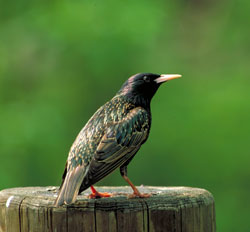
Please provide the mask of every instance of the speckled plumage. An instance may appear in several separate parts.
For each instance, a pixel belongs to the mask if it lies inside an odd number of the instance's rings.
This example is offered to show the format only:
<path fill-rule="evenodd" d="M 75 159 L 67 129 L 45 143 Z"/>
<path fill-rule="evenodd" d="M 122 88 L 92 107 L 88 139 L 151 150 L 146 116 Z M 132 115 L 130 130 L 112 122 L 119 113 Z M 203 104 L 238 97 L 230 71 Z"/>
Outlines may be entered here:
<path fill-rule="evenodd" d="M 150 112 L 140 107 L 135 107 L 135 105 L 129 102 L 122 96 L 116 96 L 99 109 L 88 122 L 78 135 L 70 150 L 68 161 L 68 166 L 74 168 L 79 165 L 82 165 L 89 168 L 88 174 L 84 177 L 83 182 L 80 188 L 80 192 L 84 190 L 102 178 L 101 174 L 103 171 L 103 165 L 107 169 L 113 170 L 118 164 L 121 164 L 127 160 L 123 157 L 118 161 L 116 155 L 117 152 L 121 157 L 122 147 L 126 148 L 130 147 L 134 142 L 137 147 L 138 143 L 142 144 L 143 140 L 146 140 L 150 126 L 151 117 Z M 104 155 L 103 156 L 105 145 L 109 147 L 109 153 Z M 95 167 L 98 166 L 101 171 L 95 173 Z M 134 141 L 137 137 L 138 142 Z M 131 150 L 135 150 L 133 146 Z M 110 161 L 114 160 L 114 162 Z"/>
<path fill-rule="evenodd" d="M 97 110 L 80 132 L 73 144 L 70 150 L 63 176 L 63 181 L 56 201 L 56 205 L 69 204 L 75 201 L 77 195 L 110 173 L 115 169 L 120 167 L 122 176 L 126 174 L 126 167 L 141 146 L 148 138 L 151 122 L 150 101 L 159 86 L 155 81 L 161 75 L 146 73 L 133 76 L 126 81 L 116 96 Z"/>

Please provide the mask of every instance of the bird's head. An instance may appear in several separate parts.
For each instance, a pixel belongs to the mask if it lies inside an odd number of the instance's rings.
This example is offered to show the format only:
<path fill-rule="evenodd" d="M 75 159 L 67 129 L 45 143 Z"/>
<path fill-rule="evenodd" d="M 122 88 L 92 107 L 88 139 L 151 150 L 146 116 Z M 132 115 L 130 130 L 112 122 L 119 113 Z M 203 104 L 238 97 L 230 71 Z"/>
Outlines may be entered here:
<path fill-rule="evenodd" d="M 141 105 L 145 105 L 143 104 L 149 105 L 150 102 L 152 98 L 161 84 L 170 80 L 175 79 L 181 77 L 181 75 L 177 74 L 160 74 L 162 75 L 157 74 L 147 73 L 140 73 L 130 77 L 123 85 L 119 91 L 118 93 L 119 95 L 123 95 L 129 98 L 136 104 Z"/>

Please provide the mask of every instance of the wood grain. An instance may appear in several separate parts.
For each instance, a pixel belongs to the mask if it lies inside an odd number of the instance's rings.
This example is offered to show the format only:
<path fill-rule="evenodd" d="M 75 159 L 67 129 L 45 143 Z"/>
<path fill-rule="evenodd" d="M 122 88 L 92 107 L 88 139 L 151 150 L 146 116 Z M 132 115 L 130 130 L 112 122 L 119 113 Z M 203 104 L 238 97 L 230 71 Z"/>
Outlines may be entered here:
<path fill-rule="evenodd" d="M 16 232 L 69 232 L 71 231 L 98 232 L 158 232 L 162 231 L 173 232 L 215 232 L 215 209 L 213 196 L 207 191 L 203 189 L 186 187 L 153 187 L 149 186 L 143 187 L 138 187 L 141 192 L 153 193 L 150 198 L 140 198 L 128 199 L 126 194 L 131 193 L 131 188 L 127 187 L 96 187 L 99 192 L 111 192 L 115 194 L 112 198 L 92 199 L 88 199 L 88 190 L 78 197 L 76 203 L 71 205 L 65 205 L 61 207 L 54 207 L 54 203 L 57 193 L 58 187 L 49 187 L 32 187 L 7 189 L 0 191 L 0 232 Z"/>

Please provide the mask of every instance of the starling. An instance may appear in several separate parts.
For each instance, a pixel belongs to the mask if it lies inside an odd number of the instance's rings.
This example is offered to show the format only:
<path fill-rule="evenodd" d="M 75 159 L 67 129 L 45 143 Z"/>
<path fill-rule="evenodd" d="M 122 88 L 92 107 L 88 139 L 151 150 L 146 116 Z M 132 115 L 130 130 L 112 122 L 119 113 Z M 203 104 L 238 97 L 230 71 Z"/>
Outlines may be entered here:
<path fill-rule="evenodd" d="M 151 116 L 150 103 L 153 96 L 159 87 L 164 82 L 181 77 L 179 74 L 163 74 L 161 75 L 149 73 L 140 73 L 129 78 L 123 85 L 116 95 L 109 101 L 97 110 L 80 132 L 77 137 L 72 146 L 69 153 L 58 196 L 55 202 L 55 206 L 74 203 L 78 194 L 90 187 L 92 191 L 90 197 L 94 198 L 111 196 L 111 194 L 97 192 L 93 186 L 97 182 L 119 167 L 121 175 L 134 191 L 131 197 L 148 197 L 151 195 L 140 193 L 127 176 L 127 166 L 133 158 L 142 145 L 148 139 L 151 123 Z"/>

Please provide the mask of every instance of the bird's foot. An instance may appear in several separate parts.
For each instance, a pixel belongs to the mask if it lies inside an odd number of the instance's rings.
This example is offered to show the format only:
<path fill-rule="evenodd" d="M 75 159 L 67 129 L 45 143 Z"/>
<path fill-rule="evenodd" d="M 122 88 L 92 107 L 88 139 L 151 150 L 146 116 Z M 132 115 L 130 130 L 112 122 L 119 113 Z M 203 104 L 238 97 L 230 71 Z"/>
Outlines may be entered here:
<path fill-rule="evenodd" d="M 141 198 L 148 198 L 152 196 L 153 195 L 149 193 L 145 193 L 135 192 L 133 194 L 129 194 L 128 197 L 129 199 L 138 197 Z"/>
<path fill-rule="evenodd" d="M 129 185 L 130 185 L 134 192 L 132 193 L 134 194 L 128 194 L 128 198 L 133 198 L 138 197 L 143 198 L 147 198 L 151 196 L 152 196 L 152 194 L 146 193 L 140 193 L 138 189 L 136 187 L 130 180 L 127 176 L 128 175 L 122 175 L 122 176 Z"/>
<path fill-rule="evenodd" d="M 91 193 L 88 197 L 88 198 L 93 199 L 95 199 L 107 197 L 112 197 L 112 194 L 107 192 L 102 193 L 98 192 L 96 193 Z"/>
<path fill-rule="evenodd" d="M 96 190 L 93 186 L 91 186 L 91 190 L 92 192 L 88 197 L 88 198 L 93 199 L 108 197 L 112 197 L 112 194 L 107 192 L 101 193 Z"/>

